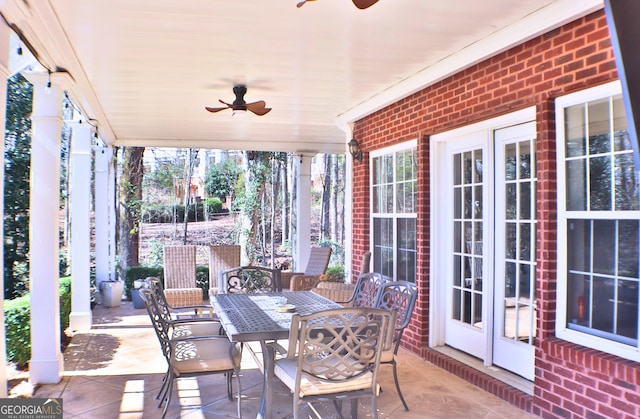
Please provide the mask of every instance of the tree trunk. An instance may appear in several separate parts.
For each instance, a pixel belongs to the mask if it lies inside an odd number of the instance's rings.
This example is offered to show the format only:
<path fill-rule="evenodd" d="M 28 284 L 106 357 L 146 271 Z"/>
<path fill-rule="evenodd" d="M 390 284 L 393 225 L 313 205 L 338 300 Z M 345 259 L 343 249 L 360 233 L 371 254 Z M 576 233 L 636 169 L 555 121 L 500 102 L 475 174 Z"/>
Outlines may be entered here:
<path fill-rule="evenodd" d="M 323 240 L 330 237 L 330 213 L 331 191 L 331 167 L 330 163 L 331 159 L 331 155 L 325 153 L 324 158 L 324 171 L 323 188 L 322 201 L 321 224 L 320 239 Z"/>
<path fill-rule="evenodd" d="M 144 175 L 143 156 L 145 147 L 123 147 L 122 172 L 119 187 L 119 236 L 120 276 L 123 280 L 127 267 L 139 265 L 140 214 L 142 198 L 142 183 Z"/>
<path fill-rule="evenodd" d="M 196 162 L 198 151 L 197 149 L 190 148 L 188 151 L 188 157 L 185 168 L 186 172 L 184 209 L 185 207 L 184 216 L 184 226 L 183 245 L 187 245 L 188 227 L 189 215 L 190 193 L 190 189 L 194 167 Z"/>
<path fill-rule="evenodd" d="M 335 243 L 339 242 L 338 231 L 338 196 L 339 192 L 338 183 L 338 155 L 332 154 L 331 157 L 330 169 L 331 173 L 331 177 L 330 181 L 331 185 L 330 214 L 330 235 L 331 241 Z"/>
<path fill-rule="evenodd" d="M 281 163 L 281 176 L 282 198 L 282 244 L 284 245 L 286 241 L 290 239 L 290 211 L 290 196 L 288 188 L 289 184 L 288 180 L 289 172 L 288 167 L 290 161 L 288 154 L 284 163 Z"/>

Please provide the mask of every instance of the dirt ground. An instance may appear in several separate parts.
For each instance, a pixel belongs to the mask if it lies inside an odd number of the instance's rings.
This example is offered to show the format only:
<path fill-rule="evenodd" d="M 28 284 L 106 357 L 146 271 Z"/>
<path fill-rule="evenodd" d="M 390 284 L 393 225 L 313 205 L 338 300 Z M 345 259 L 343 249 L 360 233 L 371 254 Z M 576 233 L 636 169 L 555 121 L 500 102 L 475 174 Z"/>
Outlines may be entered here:
<path fill-rule="evenodd" d="M 186 244 L 201 246 L 234 244 L 233 234 L 235 227 L 236 218 L 232 215 L 226 215 L 210 221 L 194 222 L 188 223 L 187 230 L 187 240 Z M 146 265 L 150 261 L 152 251 L 160 245 L 182 245 L 184 237 L 184 223 L 179 223 L 175 224 L 171 223 L 143 223 L 140 228 L 141 232 L 140 237 L 140 265 Z M 198 250 L 197 257 L 197 264 L 208 265 L 208 253 L 204 248 Z"/>
<path fill-rule="evenodd" d="M 195 222 L 188 223 L 187 232 L 187 244 L 202 246 L 197 253 L 197 265 L 208 265 L 209 256 L 208 251 L 204 246 L 215 245 L 230 245 L 235 244 L 234 235 L 236 219 L 235 215 L 225 215 L 209 221 Z M 184 237 L 184 224 L 160 223 L 143 223 L 141 227 L 139 265 L 148 265 L 153 257 L 152 252 L 161 252 L 161 246 L 168 245 L 182 245 Z M 289 257 L 283 253 L 278 242 L 276 252 L 278 266 L 286 270 L 286 266 L 279 266 L 283 264 L 290 264 Z"/>

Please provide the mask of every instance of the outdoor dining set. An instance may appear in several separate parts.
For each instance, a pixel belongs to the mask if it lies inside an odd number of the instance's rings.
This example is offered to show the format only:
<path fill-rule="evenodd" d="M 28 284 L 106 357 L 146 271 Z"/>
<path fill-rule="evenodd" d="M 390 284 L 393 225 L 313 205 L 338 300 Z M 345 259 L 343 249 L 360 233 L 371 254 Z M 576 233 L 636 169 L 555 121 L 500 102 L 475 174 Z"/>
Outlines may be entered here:
<path fill-rule="evenodd" d="M 372 417 L 377 418 L 377 396 L 380 390 L 377 379 L 379 364 L 392 364 L 396 389 L 405 409 L 409 409 L 400 389 L 396 365 L 396 358 L 403 332 L 410 320 L 417 298 L 417 289 L 414 283 L 388 280 L 378 273 L 365 272 L 359 275 L 350 297 L 342 301 L 332 300 L 312 290 L 291 291 L 293 287 L 283 288 L 281 271 L 255 266 L 223 266 L 218 272 L 217 286 L 209 289 L 209 302 L 175 298 L 188 294 L 179 288 L 168 288 L 167 279 L 148 278 L 150 287 L 140 292 L 168 365 L 161 388 L 157 395 L 164 417 L 172 400 L 174 383 L 177 378 L 216 374 L 224 375 L 229 401 L 234 399 L 234 385 L 238 417 L 242 417 L 241 357 L 244 351 L 249 351 L 263 372 L 263 391 L 258 417 L 269 418 L 273 416 L 273 388 L 276 377 L 291 393 L 294 419 L 300 418 L 300 408 L 307 403 L 321 402 L 333 405 L 342 417 L 342 401 L 350 401 L 350 417 L 355 418 L 358 413 L 358 399 L 369 398 Z M 308 288 L 314 289 L 316 284 L 310 279 L 303 279 Z M 173 251 L 165 249 L 165 258 Z"/>

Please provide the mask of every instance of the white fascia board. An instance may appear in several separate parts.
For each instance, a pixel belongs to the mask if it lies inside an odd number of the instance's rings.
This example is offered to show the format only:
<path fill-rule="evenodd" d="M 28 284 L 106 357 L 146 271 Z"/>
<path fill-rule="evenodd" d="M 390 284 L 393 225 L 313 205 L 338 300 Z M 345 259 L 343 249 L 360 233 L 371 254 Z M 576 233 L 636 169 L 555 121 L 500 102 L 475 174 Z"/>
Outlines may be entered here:
<path fill-rule="evenodd" d="M 523 19 L 495 32 L 490 36 L 472 44 L 433 65 L 425 68 L 416 74 L 390 87 L 364 102 L 338 115 L 337 125 L 341 125 L 354 122 L 371 114 L 462 70 L 536 37 L 593 12 L 604 8 L 603 0 L 559 0 L 546 7 L 535 12 Z"/>

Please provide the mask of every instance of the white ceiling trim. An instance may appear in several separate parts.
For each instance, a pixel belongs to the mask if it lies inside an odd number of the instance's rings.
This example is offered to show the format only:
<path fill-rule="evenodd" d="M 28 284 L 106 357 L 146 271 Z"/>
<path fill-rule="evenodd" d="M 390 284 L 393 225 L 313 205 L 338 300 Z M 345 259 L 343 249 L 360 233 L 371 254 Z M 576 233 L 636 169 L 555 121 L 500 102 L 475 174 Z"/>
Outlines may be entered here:
<path fill-rule="evenodd" d="M 600 9 L 604 7 L 603 0 L 558 0 L 558 1 L 530 15 L 521 21 L 497 31 L 492 35 L 465 48 L 447 58 L 392 86 L 368 100 L 337 116 L 337 125 L 341 127 L 348 123 L 352 123 L 369 115 L 462 70 L 522 43 Z"/>

